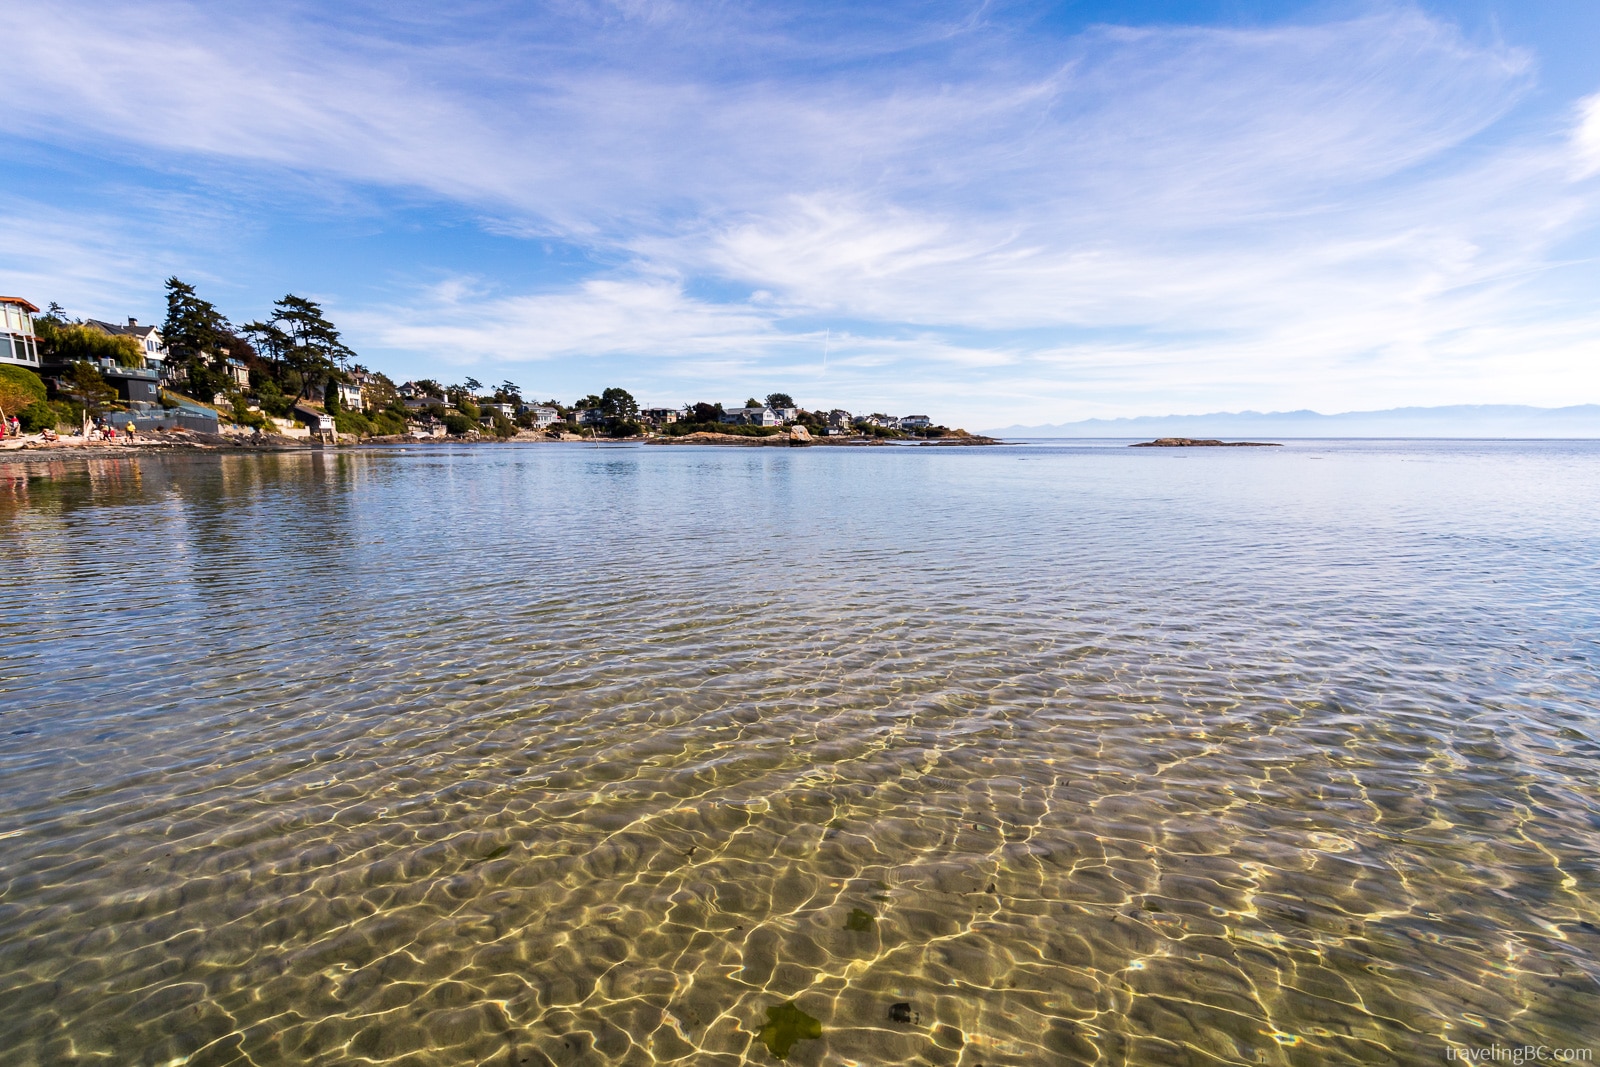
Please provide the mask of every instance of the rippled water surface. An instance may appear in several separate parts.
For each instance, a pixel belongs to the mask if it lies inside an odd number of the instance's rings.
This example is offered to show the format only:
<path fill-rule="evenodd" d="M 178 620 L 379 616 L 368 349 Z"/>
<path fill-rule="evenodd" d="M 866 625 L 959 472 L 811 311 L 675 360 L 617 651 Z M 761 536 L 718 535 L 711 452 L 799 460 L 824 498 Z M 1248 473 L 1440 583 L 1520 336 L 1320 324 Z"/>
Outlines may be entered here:
<path fill-rule="evenodd" d="M 0 464 L 0 1062 L 7 1064 L 772 1064 L 982 1064 L 1442 1063 L 1451 1047 L 1600 1048 L 1600 445 L 1322 443 L 1267 450 L 1131 450 L 1119 447 L 736 449 L 550 445 Z"/>

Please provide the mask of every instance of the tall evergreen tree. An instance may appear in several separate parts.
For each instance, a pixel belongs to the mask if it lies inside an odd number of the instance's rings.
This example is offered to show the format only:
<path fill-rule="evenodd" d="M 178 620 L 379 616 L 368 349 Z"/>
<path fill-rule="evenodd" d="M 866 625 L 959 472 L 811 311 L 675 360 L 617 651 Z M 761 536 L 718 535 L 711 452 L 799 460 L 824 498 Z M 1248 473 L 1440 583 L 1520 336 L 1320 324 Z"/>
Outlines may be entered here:
<path fill-rule="evenodd" d="M 340 333 L 326 317 L 317 302 L 290 293 L 274 304 L 272 317 L 266 322 L 254 321 L 244 327 L 259 349 L 281 366 L 296 373 L 300 378 L 302 395 L 309 395 L 314 386 L 325 386 L 357 355 L 340 340 Z"/>
<path fill-rule="evenodd" d="M 217 389 L 223 379 L 221 369 L 226 343 L 232 336 L 229 322 L 210 302 L 198 297 L 195 288 L 173 276 L 167 280 L 167 315 L 161 331 L 172 360 L 185 367 L 194 386 L 203 393 Z"/>

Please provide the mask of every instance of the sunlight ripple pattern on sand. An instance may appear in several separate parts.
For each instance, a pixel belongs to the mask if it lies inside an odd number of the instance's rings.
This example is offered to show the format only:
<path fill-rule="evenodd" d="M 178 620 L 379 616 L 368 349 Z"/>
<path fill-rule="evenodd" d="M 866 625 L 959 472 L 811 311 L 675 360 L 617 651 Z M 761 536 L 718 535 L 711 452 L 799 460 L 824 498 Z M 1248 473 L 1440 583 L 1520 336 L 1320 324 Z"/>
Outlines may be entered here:
<path fill-rule="evenodd" d="M 9 1064 L 775 1064 L 760 1034 L 775 1011 L 821 1022 L 785 1047 L 788 1064 L 1438 1064 L 1452 1045 L 1600 1045 L 1600 448 L 1589 445 L 1315 445 L 1183 455 L 1111 448 L 783 450 L 526 447 L 14 463 L 0 477 L 0 1061 Z"/>

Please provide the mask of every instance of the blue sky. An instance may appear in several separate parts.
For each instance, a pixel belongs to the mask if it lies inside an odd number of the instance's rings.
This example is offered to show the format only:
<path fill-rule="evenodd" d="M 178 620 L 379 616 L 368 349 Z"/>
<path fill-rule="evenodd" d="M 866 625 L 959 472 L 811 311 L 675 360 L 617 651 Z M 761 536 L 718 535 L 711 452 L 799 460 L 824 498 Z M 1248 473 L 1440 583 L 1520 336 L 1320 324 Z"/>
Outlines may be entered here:
<path fill-rule="evenodd" d="M 1588 0 L 1437 3 L 738 4 L 639 0 L 432 4 L 62 3 L 8 6 L 8 163 L 0 177 L 0 288 L 84 317 L 160 319 L 165 277 L 189 280 L 237 322 L 260 316 L 286 291 L 319 298 L 367 364 L 397 377 L 512 379 L 532 393 L 566 399 L 617 384 L 656 404 L 789 392 L 807 406 L 928 413 L 953 424 L 985 426 L 1103 416 L 1308 407 L 1327 412 L 1415 404 L 1600 402 L 1600 6 Z"/>

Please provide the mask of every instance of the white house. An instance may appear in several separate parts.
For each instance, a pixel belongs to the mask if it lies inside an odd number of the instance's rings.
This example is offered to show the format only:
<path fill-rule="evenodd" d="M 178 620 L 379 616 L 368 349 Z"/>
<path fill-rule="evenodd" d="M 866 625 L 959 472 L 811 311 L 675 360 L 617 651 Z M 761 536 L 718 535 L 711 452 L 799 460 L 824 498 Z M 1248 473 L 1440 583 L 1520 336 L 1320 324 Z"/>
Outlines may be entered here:
<path fill-rule="evenodd" d="M 524 406 L 524 413 L 531 414 L 535 428 L 543 430 L 561 420 L 559 413 L 555 408 L 542 405 Z"/>
<path fill-rule="evenodd" d="M 360 411 L 364 408 L 362 390 L 360 384 L 341 382 L 336 384 L 336 393 L 339 405 L 345 410 L 354 411 Z"/>
<path fill-rule="evenodd" d="M 36 337 L 31 316 L 38 313 L 39 309 L 29 301 L 19 297 L 0 297 L 0 363 L 22 366 L 37 371 L 40 366 Z"/>
<path fill-rule="evenodd" d="M 516 405 L 510 403 L 492 402 L 480 403 L 480 418 L 485 421 L 491 421 L 495 412 L 510 420 L 514 419 L 516 415 Z"/>
<path fill-rule="evenodd" d="M 764 426 L 779 426 L 779 419 L 777 415 L 772 409 L 762 406 L 725 409 L 721 419 L 722 423 Z"/>

